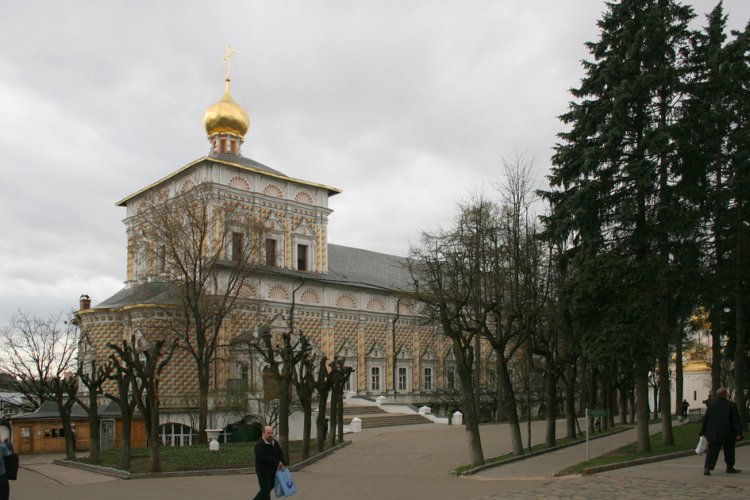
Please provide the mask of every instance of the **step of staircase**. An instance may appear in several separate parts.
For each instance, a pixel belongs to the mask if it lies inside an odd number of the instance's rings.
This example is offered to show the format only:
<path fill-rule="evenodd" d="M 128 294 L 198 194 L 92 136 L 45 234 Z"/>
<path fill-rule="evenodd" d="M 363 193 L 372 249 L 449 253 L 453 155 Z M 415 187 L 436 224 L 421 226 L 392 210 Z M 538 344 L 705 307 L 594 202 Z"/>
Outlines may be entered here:
<path fill-rule="evenodd" d="M 370 414 L 356 415 L 362 422 L 362 429 L 370 428 L 409 425 L 432 423 L 432 421 L 418 414 L 393 414 L 383 412 L 383 414 Z M 344 415 L 344 423 L 348 425 L 355 415 Z"/>
<path fill-rule="evenodd" d="M 352 416 L 375 415 L 387 415 L 387 413 L 378 406 L 348 406 L 344 405 L 344 416 Z"/>

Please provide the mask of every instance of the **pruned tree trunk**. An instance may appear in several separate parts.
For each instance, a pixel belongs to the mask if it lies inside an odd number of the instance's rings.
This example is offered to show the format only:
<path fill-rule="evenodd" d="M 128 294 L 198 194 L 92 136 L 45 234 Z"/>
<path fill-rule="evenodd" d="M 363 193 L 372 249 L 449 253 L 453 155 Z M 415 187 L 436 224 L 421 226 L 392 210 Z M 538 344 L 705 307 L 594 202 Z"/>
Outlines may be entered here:
<path fill-rule="evenodd" d="M 198 444 L 206 444 L 208 441 L 207 434 L 205 431 L 208 427 L 208 404 L 209 382 L 208 373 L 201 369 L 199 372 L 199 383 L 198 400 L 199 404 L 198 433 Z"/>
<path fill-rule="evenodd" d="M 327 391 L 319 391 L 318 408 L 318 414 L 316 418 L 316 432 L 317 436 L 316 443 L 316 449 L 317 453 L 323 452 L 325 448 L 325 441 L 327 429 L 326 421 L 326 417 L 328 393 Z"/>
<path fill-rule="evenodd" d="M 747 245 L 750 239 L 747 223 L 742 217 L 748 217 L 744 209 L 746 203 L 738 199 L 737 210 L 738 217 L 735 254 L 736 252 L 737 269 L 734 279 L 735 333 L 735 401 L 739 409 L 741 429 L 747 431 L 747 414 L 745 390 L 746 384 L 747 356 L 746 302 L 748 271 L 748 250 Z M 738 172 L 738 185 L 748 186 L 747 178 Z M 750 28 L 745 32 L 750 34 Z"/>
<path fill-rule="evenodd" d="M 648 365 L 642 358 L 636 361 L 635 369 L 635 394 L 637 410 L 637 437 L 636 452 L 641 453 L 651 451 L 650 437 L 649 432 L 649 411 L 648 388 L 649 384 L 648 377 Z"/>
<path fill-rule="evenodd" d="M 495 367 L 496 392 L 496 399 L 495 422 L 502 422 L 507 418 L 505 412 L 503 400 L 503 386 L 500 382 L 502 376 L 501 374 L 502 368 L 500 363 L 498 362 Z"/>
<path fill-rule="evenodd" d="M 684 396 L 683 361 L 683 341 L 681 329 L 682 329 L 682 325 L 678 326 L 675 338 L 675 390 L 674 407 L 678 413 L 680 410 Z"/>
<path fill-rule="evenodd" d="M 308 400 L 303 401 L 301 398 L 300 402 L 303 408 L 303 439 L 302 458 L 303 460 L 309 458 L 310 454 L 310 446 L 312 418 L 311 419 L 312 409 L 311 402 Z"/>
<path fill-rule="evenodd" d="M 564 383 L 565 385 L 566 429 L 567 431 L 566 436 L 570 439 L 575 439 L 577 434 L 577 418 L 575 406 L 575 388 L 576 372 L 577 372 L 575 363 L 571 363 L 565 367 Z"/>
<path fill-rule="evenodd" d="M 712 341 L 711 350 L 711 396 L 715 395 L 717 390 L 721 387 L 721 361 L 723 356 L 722 349 L 722 331 L 723 313 L 718 305 L 716 309 L 711 311 L 711 337 Z"/>
<path fill-rule="evenodd" d="M 551 355 L 546 359 L 547 367 L 544 374 L 545 380 L 545 387 L 547 407 L 546 422 L 545 445 L 549 447 L 555 446 L 556 442 L 556 426 L 557 392 L 557 371 L 552 368 L 554 361 Z"/>
<path fill-rule="evenodd" d="M 98 404 L 96 392 L 90 390 L 88 397 L 88 412 L 89 434 L 90 441 L 89 452 L 89 457 L 92 464 L 99 464 L 100 444 L 100 433 L 98 413 Z"/>
<path fill-rule="evenodd" d="M 499 382 L 502 386 L 503 400 L 503 408 L 507 418 L 511 440 L 512 448 L 514 455 L 522 455 L 524 452 L 520 425 L 514 391 L 508 371 L 507 362 L 504 353 L 497 352 L 500 368 L 500 375 Z"/>
<path fill-rule="evenodd" d="M 328 428 L 329 433 L 328 437 L 329 441 L 329 446 L 331 447 L 335 446 L 336 442 L 336 424 L 338 420 L 337 390 L 334 383 L 334 387 L 332 388 L 331 395 L 330 422 Z"/>
<path fill-rule="evenodd" d="M 290 404 L 290 379 L 283 375 L 279 377 L 279 415 L 278 434 L 279 442 L 284 454 L 283 460 L 285 464 L 289 464 L 289 426 Z"/>
<path fill-rule="evenodd" d="M 668 349 L 660 351 L 658 360 L 659 366 L 659 399 L 661 422 L 661 428 L 662 444 L 666 446 L 674 446 L 675 443 L 673 434 L 671 412 L 671 404 L 669 370 L 669 354 Z"/>
<path fill-rule="evenodd" d="M 619 406 L 620 404 L 619 413 L 620 418 L 619 423 L 623 425 L 627 424 L 628 400 L 627 396 L 628 392 L 624 384 L 620 386 L 618 391 L 619 397 Z"/>
<path fill-rule="evenodd" d="M 478 422 L 478 408 L 476 407 L 473 388 L 473 380 L 471 371 L 467 369 L 467 361 L 465 358 L 465 352 L 457 339 L 453 339 L 453 350 L 457 363 L 457 371 L 461 381 L 461 389 L 460 393 L 464 414 L 464 424 L 469 450 L 469 455 L 470 463 L 475 466 L 484 464 L 483 452 Z"/>
<path fill-rule="evenodd" d="M 123 470 L 129 470 L 131 462 L 131 447 L 132 425 L 132 420 L 130 412 L 121 412 L 121 423 L 122 427 L 121 432 L 121 466 Z"/>
<path fill-rule="evenodd" d="M 343 434 L 344 410 L 343 383 L 339 392 L 337 396 L 337 407 L 338 405 L 337 419 L 338 441 L 343 443 Z"/>

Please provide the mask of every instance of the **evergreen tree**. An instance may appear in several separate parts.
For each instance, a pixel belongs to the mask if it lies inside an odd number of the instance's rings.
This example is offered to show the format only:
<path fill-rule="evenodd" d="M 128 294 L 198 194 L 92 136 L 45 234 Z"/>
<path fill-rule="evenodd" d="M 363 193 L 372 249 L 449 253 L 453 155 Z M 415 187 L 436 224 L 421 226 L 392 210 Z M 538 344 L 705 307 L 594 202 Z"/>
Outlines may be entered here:
<path fill-rule="evenodd" d="M 712 342 L 712 393 L 721 386 L 722 337 L 725 333 L 726 320 L 724 310 L 728 305 L 730 291 L 728 286 L 731 281 L 731 266 L 728 255 L 730 251 L 731 239 L 730 233 L 728 177 L 729 169 L 726 146 L 730 120 L 728 109 L 728 98 L 726 52 L 726 19 L 721 1 L 707 17 L 707 26 L 693 35 L 691 55 L 689 59 L 690 70 L 689 95 L 685 102 L 679 141 L 680 152 L 689 170 L 695 174 L 696 195 L 699 200 L 703 223 L 698 236 L 702 241 L 703 260 L 700 301 L 710 313 Z"/>
<path fill-rule="evenodd" d="M 670 342 L 676 315 L 674 297 L 682 292 L 685 272 L 691 268 L 690 236 L 695 226 L 695 216 L 686 186 L 687 174 L 676 149 L 677 124 L 684 85 L 692 9 L 671 0 L 627 1 L 607 4 L 607 10 L 598 24 L 601 30 L 599 41 L 586 43 L 594 61 L 584 61 L 585 76 L 579 87 L 571 91 L 576 100 L 560 119 L 572 128 L 560 135 L 562 143 L 557 146 L 550 178 L 551 190 L 546 194 L 554 211 L 547 220 L 555 237 L 572 237 L 572 245 L 568 253 L 575 270 L 571 281 L 574 297 L 573 312 L 585 337 L 584 346 L 594 356 L 630 354 L 634 363 L 638 411 L 638 451 L 649 451 L 647 390 L 650 361 L 657 357 L 661 374 L 667 374 Z M 668 377 L 661 377 L 663 440 L 672 443 Z"/>
<path fill-rule="evenodd" d="M 726 46 L 727 55 L 729 90 L 728 96 L 731 120 L 727 143 L 728 162 L 729 166 L 728 185 L 730 196 L 730 214 L 733 254 L 732 263 L 734 267 L 732 286 L 734 321 L 734 333 L 731 344 L 735 370 L 734 377 L 736 402 L 741 410 L 741 419 L 743 428 L 747 428 L 747 401 L 746 386 L 748 349 L 747 342 L 747 323 L 746 318 L 750 301 L 748 297 L 748 284 L 750 280 L 750 30 L 749 22 L 744 31 L 734 34 L 736 38 Z"/>

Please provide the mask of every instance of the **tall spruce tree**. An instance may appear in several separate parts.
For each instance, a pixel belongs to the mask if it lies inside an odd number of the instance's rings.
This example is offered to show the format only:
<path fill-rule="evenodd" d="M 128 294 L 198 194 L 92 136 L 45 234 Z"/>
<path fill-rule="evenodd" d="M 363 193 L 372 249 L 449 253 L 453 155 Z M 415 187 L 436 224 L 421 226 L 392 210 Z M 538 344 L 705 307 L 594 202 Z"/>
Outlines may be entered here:
<path fill-rule="evenodd" d="M 721 385 L 721 363 L 727 320 L 724 309 L 728 306 L 732 268 L 729 256 L 731 249 L 731 226 L 729 212 L 727 137 L 731 121 L 728 103 L 729 94 L 725 44 L 726 38 L 726 19 L 721 1 L 707 17 L 707 26 L 693 34 L 692 47 L 689 63 L 690 67 L 689 96 L 685 102 L 679 138 L 680 153 L 689 170 L 696 174 L 696 194 L 700 199 L 700 208 L 703 222 L 698 234 L 702 242 L 703 263 L 700 284 L 701 295 L 699 300 L 709 312 L 712 342 L 712 389 L 714 393 Z"/>
<path fill-rule="evenodd" d="M 559 134 L 563 142 L 556 147 L 548 196 L 553 212 L 547 220 L 556 236 L 572 237 L 570 257 L 574 267 L 574 312 L 585 336 L 584 346 L 593 357 L 632 355 L 635 373 L 638 420 L 638 451 L 649 451 L 648 418 L 648 373 L 651 360 L 658 359 L 660 374 L 668 374 L 669 347 L 676 315 L 674 296 L 680 293 L 685 271 L 691 267 L 685 245 L 694 229 L 695 216 L 685 198 L 685 171 L 676 149 L 676 126 L 684 85 L 689 35 L 688 23 L 693 17 L 692 9 L 670 0 L 627 0 L 609 4 L 600 22 L 600 40 L 586 43 L 594 60 L 583 62 L 585 74 L 579 87 L 571 90 L 575 100 L 561 119 L 571 130 Z M 673 443 L 671 424 L 668 376 L 659 377 L 662 400 L 662 434 L 665 444 Z"/>
<path fill-rule="evenodd" d="M 730 193 L 730 216 L 732 231 L 732 260 L 733 268 L 732 290 L 734 321 L 734 334 L 731 339 L 731 353 L 734 363 L 735 398 L 740 410 L 742 426 L 747 429 L 747 359 L 748 355 L 747 334 L 747 314 L 750 303 L 748 299 L 748 284 L 750 280 L 750 22 L 743 32 L 734 33 L 735 39 L 726 46 L 729 88 L 728 97 L 731 120 L 727 142 L 728 161 L 729 165 L 728 185 Z"/>

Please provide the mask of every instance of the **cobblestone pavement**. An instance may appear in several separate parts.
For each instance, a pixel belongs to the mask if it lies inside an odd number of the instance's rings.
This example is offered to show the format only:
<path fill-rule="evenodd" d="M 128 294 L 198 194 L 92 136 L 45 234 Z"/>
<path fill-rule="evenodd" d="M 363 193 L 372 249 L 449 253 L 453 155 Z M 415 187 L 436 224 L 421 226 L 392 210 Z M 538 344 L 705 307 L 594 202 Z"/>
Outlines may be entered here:
<path fill-rule="evenodd" d="M 731 484 L 712 484 L 706 483 L 698 484 L 681 482 L 665 479 L 639 479 L 599 476 L 591 476 L 568 479 L 556 479 L 549 483 L 521 491 L 500 493 L 496 495 L 477 497 L 476 500 L 492 500 L 499 499 L 518 500 L 522 499 L 537 500 L 577 499 L 584 500 L 645 499 L 695 498 L 702 499 L 734 499 L 747 498 L 750 493 L 750 489 L 738 487 Z"/>
<path fill-rule="evenodd" d="M 750 446 L 737 447 L 737 467 L 748 469 L 739 474 L 726 474 L 722 455 L 712 475 L 707 477 L 703 475 L 703 457 L 693 456 L 620 469 L 589 476 L 571 476 L 559 478 L 550 478 L 522 491 L 507 491 L 487 496 L 477 496 L 477 500 L 504 499 L 580 499 L 608 500 L 624 498 L 642 499 L 693 498 L 728 499 L 750 498 Z M 498 489 L 502 492 L 504 480 L 499 480 Z"/>

